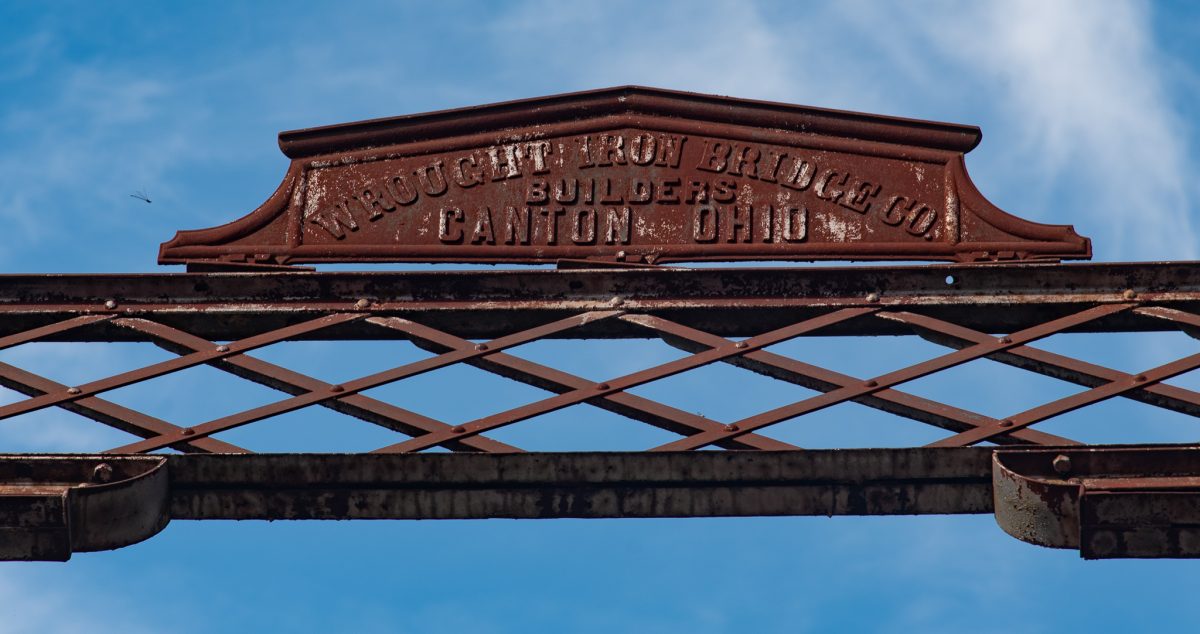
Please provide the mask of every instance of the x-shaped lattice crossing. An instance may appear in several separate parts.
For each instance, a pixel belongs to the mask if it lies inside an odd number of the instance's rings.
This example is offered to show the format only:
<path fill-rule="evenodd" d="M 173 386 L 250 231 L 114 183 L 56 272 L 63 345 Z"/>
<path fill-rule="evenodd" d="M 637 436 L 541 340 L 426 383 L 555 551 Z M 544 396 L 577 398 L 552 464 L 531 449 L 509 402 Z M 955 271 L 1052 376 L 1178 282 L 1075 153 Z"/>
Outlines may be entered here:
<path fill-rule="evenodd" d="M 652 451 L 694 450 L 713 445 L 732 449 L 785 450 L 799 447 L 755 433 L 763 428 L 845 402 L 855 402 L 955 432 L 932 446 L 959 446 L 987 442 L 1068 446 L 1076 441 L 1028 428 L 1038 422 L 1118 395 L 1193 416 L 1200 415 L 1200 393 L 1160 382 L 1200 366 L 1199 353 L 1133 375 L 1031 347 L 1032 342 L 1123 312 L 1166 321 L 1192 335 L 1200 331 L 1200 316 L 1176 310 L 1121 303 L 1094 306 L 1000 338 L 915 312 L 890 311 L 877 307 L 854 307 L 835 310 L 737 342 L 653 315 L 615 310 L 589 311 L 478 344 L 407 319 L 354 312 L 330 314 L 221 345 L 149 319 L 100 315 L 81 316 L 0 338 L 0 350 L 102 323 L 135 331 L 180 356 L 76 386 L 67 386 L 19 368 L 0 362 L 0 384 L 30 397 L 0 408 L 1 420 L 55 405 L 144 438 L 109 451 L 116 453 L 140 453 L 169 447 L 190 452 L 247 452 L 211 435 L 315 404 L 407 434 L 412 438 L 381 448 L 377 452 L 414 452 L 441 445 L 453 450 L 500 453 L 521 450 L 483 435 L 487 432 L 583 402 L 683 436 Z M 253 350 L 357 320 L 400 333 L 433 356 L 346 382 L 332 384 L 248 355 Z M 288 398 L 188 427 L 182 427 L 105 400 L 97 394 L 204 364 L 292 395 Z M 856 319 L 885 319 L 900 323 L 929 340 L 956 350 L 946 354 L 868 379 L 860 379 L 771 352 L 764 348 Z M 691 355 L 604 381 L 593 381 L 509 354 L 506 350 L 599 321 L 614 319 L 638 326 Z M 556 393 L 540 400 L 460 424 L 449 424 L 362 394 L 366 390 L 460 363 Z M 814 390 L 821 394 L 726 424 L 629 393 L 630 389 L 720 361 Z M 897 390 L 898 385 L 984 357 L 1091 388 L 1004 418 L 990 417 Z"/>

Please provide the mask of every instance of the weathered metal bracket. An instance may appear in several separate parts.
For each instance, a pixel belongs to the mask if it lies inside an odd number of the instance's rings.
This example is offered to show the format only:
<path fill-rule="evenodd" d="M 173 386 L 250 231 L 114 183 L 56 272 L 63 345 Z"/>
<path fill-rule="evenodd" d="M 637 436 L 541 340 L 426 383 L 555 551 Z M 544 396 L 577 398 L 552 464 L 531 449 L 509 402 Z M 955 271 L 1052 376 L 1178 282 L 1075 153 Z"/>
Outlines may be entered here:
<path fill-rule="evenodd" d="M 114 549 L 140 542 L 158 533 L 169 521 L 169 487 L 165 458 L 161 456 L 97 456 L 27 455 L 0 457 L 0 560 L 34 560 L 67 561 L 72 553 Z"/>
<path fill-rule="evenodd" d="M 1200 446 L 1129 446 L 1125 447 L 1078 447 L 1055 449 L 999 449 L 994 454 L 993 484 L 996 520 L 1006 532 L 1024 541 L 1049 547 L 1079 549 L 1083 558 L 1200 558 Z"/>
<path fill-rule="evenodd" d="M 560 260 L 596 260 L 634 264 L 691 261 L 776 260 L 931 260 L 969 262 L 1090 258 L 1091 243 L 1068 226 L 1036 224 L 1005 213 L 984 198 L 967 175 L 964 157 L 982 138 L 977 127 L 629 86 L 280 133 L 279 146 L 292 161 L 282 184 L 264 204 L 247 216 L 220 227 L 179 233 L 160 248 L 159 263 L 209 267 L 261 267 L 324 262 L 427 262 L 550 263 Z"/>

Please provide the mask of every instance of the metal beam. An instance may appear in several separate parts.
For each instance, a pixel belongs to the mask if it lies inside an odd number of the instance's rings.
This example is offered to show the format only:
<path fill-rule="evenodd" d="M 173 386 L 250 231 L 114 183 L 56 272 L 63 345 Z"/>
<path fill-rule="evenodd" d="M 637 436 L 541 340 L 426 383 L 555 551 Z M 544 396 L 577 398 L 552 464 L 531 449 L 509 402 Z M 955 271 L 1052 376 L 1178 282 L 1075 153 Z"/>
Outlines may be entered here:
<path fill-rule="evenodd" d="M 238 339 L 327 314 L 352 310 L 411 319 L 466 339 L 489 338 L 584 311 L 617 306 L 648 313 L 721 336 L 750 336 L 839 308 L 869 305 L 894 310 L 918 310 L 924 315 L 983 332 L 1012 332 L 1098 304 L 1136 300 L 1166 308 L 1200 313 L 1200 263 L 1091 264 L 949 265 L 893 267 L 856 267 L 689 269 L 662 268 L 583 270 L 232 273 L 114 275 L 0 275 L 0 337 L 83 315 L 153 317 L 156 321 L 208 339 Z M 95 323 L 45 336 L 41 340 L 147 340 L 147 335 L 101 319 Z M 1078 332 L 1177 330 L 1178 326 L 1137 312 L 1117 315 L 1078 327 Z M 909 325 L 866 319 L 822 330 L 819 336 L 912 334 Z M 403 338 L 404 333 L 382 333 L 373 325 L 356 321 L 305 336 L 312 338 L 360 339 Z M 646 333 L 634 325 L 612 320 L 568 333 L 569 337 L 643 337 Z"/>
<path fill-rule="evenodd" d="M 393 519 L 578 518 L 939 514 L 986 513 L 992 509 L 990 448 L 920 448 L 758 452 L 434 454 L 197 454 L 141 456 L 83 455 L 0 455 L 0 559 L 66 559 L 74 552 L 117 548 L 151 537 L 172 519 Z"/>

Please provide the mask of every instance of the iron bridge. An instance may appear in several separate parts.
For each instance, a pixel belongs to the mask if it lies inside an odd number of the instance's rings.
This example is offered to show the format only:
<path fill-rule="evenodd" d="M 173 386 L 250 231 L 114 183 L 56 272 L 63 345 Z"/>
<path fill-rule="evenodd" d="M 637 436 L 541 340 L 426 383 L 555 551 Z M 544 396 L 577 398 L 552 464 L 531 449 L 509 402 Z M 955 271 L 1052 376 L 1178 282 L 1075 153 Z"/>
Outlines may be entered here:
<path fill-rule="evenodd" d="M 51 343 L 151 342 L 170 358 L 71 385 L 10 363 L 0 363 L 0 385 L 24 396 L 0 403 L 0 422 L 58 408 L 128 434 L 128 442 L 82 454 L 0 454 L 0 559 L 66 560 L 74 553 L 123 547 L 151 537 L 173 520 L 564 518 L 994 513 L 1002 530 L 1033 544 L 1078 550 L 1086 558 L 1200 556 L 1200 445 L 1107 445 L 1051 433 L 1043 423 L 1116 398 L 1190 417 L 1200 416 L 1200 393 L 1170 381 L 1200 366 L 1200 350 L 1183 346 L 1169 362 L 1126 372 L 1045 347 L 1051 337 L 1089 332 L 1098 349 L 1115 333 L 1175 332 L 1200 337 L 1200 263 L 1062 264 L 1058 259 L 1090 256 L 1091 244 L 1067 228 L 1030 224 L 989 206 L 966 179 L 960 157 L 978 142 L 978 129 L 637 88 L 621 88 L 285 134 L 280 143 L 294 163 L 278 193 L 250 216 L 224 227 L 182 234 L 162 246 L 161 261 L 188 264 L 187 274 L 0 275 L 0 350 Z M 201 422 L 172 422 L 118 402 L 111 392 L 203 366 L 277 391 L 275 399 Z M 438 420 L 371 391 L 457 365 L 542 390 L 543 397 L 467 420 Z M 236 443 L 229 432 L 315 406 L 388 430 L 391 440 L 363 453 L 262 453 Z M 796 398 L 736 419 L 719 420 L 647 395 L 642 388 L 712 366 L 730 366 L 788 387 Z M 571 407 L 574 416 L 596 408 L 669 434 L 669 440 L 624 451 L 534 451 L 504 435 L 508 428 Z M 1046 402 L 985 414 L 925 395 L 914 383 L 984 361 L 1047 377 L 1072 388 Z M 821 411 L 851 403 L 890 414 L 897 425 L 937 430 L 935 441 L 912 447 L 806 448 L 778 430 L 810 421 Z M 408 341 L 424 352 L 418 357 L 336 383 L 264 358 L 265 348 L 296 341 Z M 678 354 L 601 380 L 524 356 L 521 347 L 546 340 L 664 342 Z M 930 342 L 939 352 L 881 373 L 850 375 L 785 348 L 791 341 L 871 341 L 886 335 Z M 554 269 L 318 273 L 294 263 L 352 261 L 557 262 Z M 675 268 L 665 262 L 699 259 L 912 259 L 923 250 L 952 264 L 766 268 Z M 587 170 L 593 186 L 626 198 L 610 209 L 527 207 L 556 191 L 538 175 L 576 179 Z M 723 207 L 676 193 L 719 196 L 722 179 L 745 182 L 746 199 Z M 481 201 L 518 201 L 504 220 Z M 736 385 L 710 386 L 734 399 Z M 852 235 L 886 236 L 872 244 Z"/>

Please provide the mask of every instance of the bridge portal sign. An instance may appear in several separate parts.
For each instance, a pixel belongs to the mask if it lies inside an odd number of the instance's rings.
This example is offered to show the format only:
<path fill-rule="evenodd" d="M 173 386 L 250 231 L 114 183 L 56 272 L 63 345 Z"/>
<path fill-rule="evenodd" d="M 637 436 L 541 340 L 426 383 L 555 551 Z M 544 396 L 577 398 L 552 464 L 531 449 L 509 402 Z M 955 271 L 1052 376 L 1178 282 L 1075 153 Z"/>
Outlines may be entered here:
<path fill-rule="evenodd" d="M 161 263 L 452 262 L 550 262 L 562 259 L 590 259 L 636 263 L 714 260 L 1049 260 L 1090 257 L 1090 242 L 1068 227 L 1038 224 L 1012 216 L 990 204 L 969 181 L 963 158 L 982 138 L 976 127 L 904 119 L 636 87 L 615 88 L 281 133 L 279 143 L 292 162 L 277 193 L 251 214 L 222 227 L 182 232 L 160 248 Z"/>

